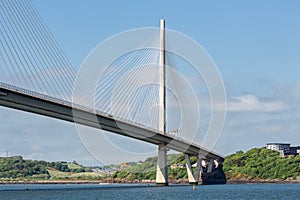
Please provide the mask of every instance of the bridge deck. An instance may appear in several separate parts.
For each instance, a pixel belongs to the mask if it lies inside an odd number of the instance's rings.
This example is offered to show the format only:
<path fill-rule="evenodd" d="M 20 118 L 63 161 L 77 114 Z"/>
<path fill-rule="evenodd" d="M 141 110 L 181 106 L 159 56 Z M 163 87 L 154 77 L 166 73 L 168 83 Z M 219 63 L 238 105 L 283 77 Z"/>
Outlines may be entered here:
<path fill-rule="evenodd" d="M 167 147 L 174 150 L 194 156 L 202 155 L 206 158 L 212 158 L 220 161 L 224 160 L 223 156 L 211 151 L 209 151 L 199 146 L 179 138 L 174 137 L 169 135 L 165 135 L 158 131 L 152 130 L 149 128 L 134 124 L 128 122 L 120 119 L 117 119 L 104 113 L 102 113 L 77 105 L 73 105 L 69 102 L 62 101 L 58 99 L 36 93 L 6 84 L 0 83 L 0 105 L 12 108 L 34 113 L 59 119 L 84 125 L 112 132 L 121 135 L 137 139 L 139 140 L 157 145 L 163 143 L 167 144 Z"/>

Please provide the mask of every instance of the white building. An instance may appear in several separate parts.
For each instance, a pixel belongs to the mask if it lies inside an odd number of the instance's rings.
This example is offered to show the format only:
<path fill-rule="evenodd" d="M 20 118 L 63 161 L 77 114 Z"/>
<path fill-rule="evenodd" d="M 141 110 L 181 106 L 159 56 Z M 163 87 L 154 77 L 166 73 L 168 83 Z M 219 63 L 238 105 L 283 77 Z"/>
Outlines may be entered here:
<path fill-rule="evenodd" d="M 290 151 L 290 144 L 286 143 L 268 143 L 266 146 L 266 148 L 271 150 L 278 151 L 282 150 L 286 151 Z"/>
<path fill-rule="evenodd" d="M 297 151 L 297 147 L 291 147 L 290 144 L 286 143 L 268 143 L 266 146 L 266 148 L 271 150 L 278 151 L 280 154 L 280 156 L 285 157 L 291 155 L 298 155 Z"/>

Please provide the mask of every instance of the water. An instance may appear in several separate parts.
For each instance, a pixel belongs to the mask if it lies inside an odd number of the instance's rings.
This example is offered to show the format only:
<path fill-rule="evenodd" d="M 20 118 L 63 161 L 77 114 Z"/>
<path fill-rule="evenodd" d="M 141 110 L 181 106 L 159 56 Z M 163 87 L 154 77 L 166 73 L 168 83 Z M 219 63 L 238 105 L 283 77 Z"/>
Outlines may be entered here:
<path fill-rule="evenodd" d="M 192 186 L 179 186 L 159 187 L 155 187 L 151 185 L 128 185 L 124 184 L 118 185 L 99 185 L 95 184 L 85 185 L 66 185 L 51 185 L 0 185 L 0 199 L 6 199 L 4 200 L 15 199 L 30 200 L 34 199 L 53 200 L 61 200 L 84 199 L 88 200 L 105 199 L 170 199 L 174 200 L 185 199 L 249 199 L 258 199 L 300 199 L 300 184 L 260 184 L 238 185 L 219 185 L 197 186 L 196 190 L 192 190 Z"/>

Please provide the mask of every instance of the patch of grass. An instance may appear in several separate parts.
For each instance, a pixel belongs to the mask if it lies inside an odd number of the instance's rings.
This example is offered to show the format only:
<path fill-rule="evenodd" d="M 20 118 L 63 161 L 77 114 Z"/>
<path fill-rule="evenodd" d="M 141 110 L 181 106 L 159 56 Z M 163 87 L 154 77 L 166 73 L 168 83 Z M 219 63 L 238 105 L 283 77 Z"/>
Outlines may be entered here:
<path fill-rule="evenodd" d="M 100 174 L 98 174 L 94 172 L 83 172 L 79 173 L 75 173 L 70 176 L 71 177 L 76 178 L 74 177 L 78 178 L 85 177 L 96 178 L 100 178 L 103 176 Z"/>
<path fill-rule="evenodd" d="M 69 172 L 61 172 L 56 170 L 52 170 L 48 169 L 48 171 L 49 175 L 53 178 L 63 178 L 68 177 L 72 174 Z"/>
<path fill-rule="evenodd" d="M 68 163 L 68 168 L 71 169 L 79 169 L 83 167 L 77 164 L 72 163 Z"/>

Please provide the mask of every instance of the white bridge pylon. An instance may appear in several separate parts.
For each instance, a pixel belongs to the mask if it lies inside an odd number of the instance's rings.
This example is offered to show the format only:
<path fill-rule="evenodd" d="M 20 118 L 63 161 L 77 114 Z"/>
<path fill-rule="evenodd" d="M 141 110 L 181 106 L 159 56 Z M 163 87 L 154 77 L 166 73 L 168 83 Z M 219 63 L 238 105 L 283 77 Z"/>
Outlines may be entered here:
<path fill-rule="evenodd" d="M 160 47 L 159 68 L 160 66 L 159 73 L 160 86 L 159 91 L 159 101 L 160 105 L 159 114 L 159 130 L 162 134 L 167 135 L 166 126 L 166 74 L 165 76 L 166 71 L 165 66 L 166 68 L 165 55 L 166 55 L 165 50 L 165 20 L 161 18 L 160 23 Z M 168 177 L 167 150 L 167 143 L 160 143 L 158 146 L 157 167 L 156 176 L 156 185 L 161 186 L 166 186 L 169 184 Z M 204 156 L 198 155 L 196 165 L 194 172 L 193 172 L 189 154 L 185 154 L 186 166 L 188 178 L 190 184 L 198 184 L 202 173 L 203 173 L 202 166 L 202 159 L 208 159 Z M 208 158 L 209 162 L 206 166 L 207 168 L 207 173 L 211 173 L 213 169 L 214 160 Z"/>
<path fill-rule="evenodd" d="M 165 20 L 161 18 L 160 23 L 160 50 L 159 65 L 160 69 L 159 70 L 160 74 L 159 75 L 160 79 L 159 94 L 159 129 L 165 136 L 166 134 L 166 126 L 165 122 L 166 116 L 166 97 L 165 76 Z M 158 145 L 158 152 L 157 167 L 156 180 L 156 184 L 164 186 L 168 185 L 168 178 L 167 157 L 167 149 L 166 144 L 162 143 Z"/>

